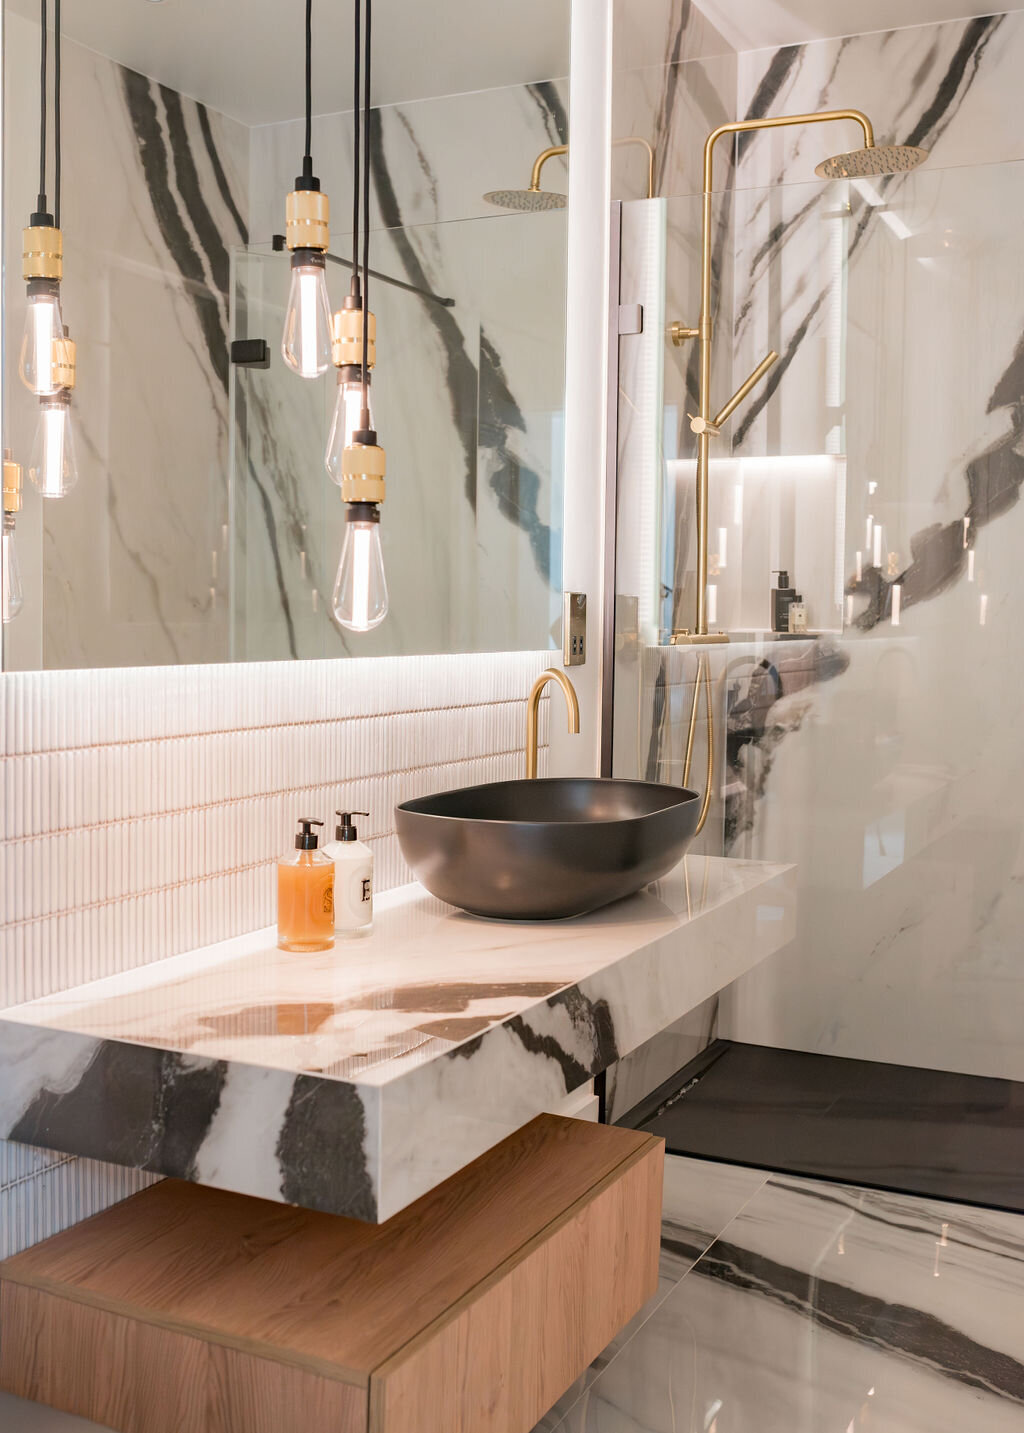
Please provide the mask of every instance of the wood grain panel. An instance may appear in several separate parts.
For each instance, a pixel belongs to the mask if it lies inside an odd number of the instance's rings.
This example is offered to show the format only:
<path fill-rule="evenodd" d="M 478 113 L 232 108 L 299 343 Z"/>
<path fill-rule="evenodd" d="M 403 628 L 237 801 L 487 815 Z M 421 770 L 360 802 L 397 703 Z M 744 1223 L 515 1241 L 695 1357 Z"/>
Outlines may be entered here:
<path fill-rule="evenodd" d="M 562 1217 L 375 1372 L 371 1381 L 369 1433 L 527 1433 L 657 1289 L 664 1146 L 658 1144 L 640 1151 L 564 1213 Z"/>
<path fill-rule="evenodd" d="M 381 1226 L 291 1207 L 169 1179 L 5 1262 L 3 1278 L 38 1286 L 121 1313 L 337 1377 L 365 1383 L 370 1371 L 479 1282 L 652 1137 L 641 1133 L 543 1115 Z"/>
<path fill-rule="evenodd" d="M 663 1143 L 646 1134 L 544 1115 L 384 1225 L 374 1225 L 168 1180 L 10 1259 L 0 1269 L 0 1387 L 132 1433 L 366 1433 L 372 1400 L 375 1433 L 525 1433 L 654 1291 L 657 1277 Z"/>
<path fill-rule="evenodd" d="M 324 1433 L 366 1433 L 368 1399 L 365 1389 L 250 1355 L 21 1285 L 0 1284 L 2 1386 L 10 1392 L 127 1433 Z"/>

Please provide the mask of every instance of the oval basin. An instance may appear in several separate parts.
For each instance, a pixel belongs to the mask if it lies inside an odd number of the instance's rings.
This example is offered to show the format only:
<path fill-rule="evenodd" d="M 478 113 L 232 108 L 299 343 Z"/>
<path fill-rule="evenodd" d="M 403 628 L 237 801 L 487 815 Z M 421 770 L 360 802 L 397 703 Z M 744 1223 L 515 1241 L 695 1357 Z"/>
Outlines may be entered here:
<path fill-rule="evenodd" d="M 631 894 L 665 874 L 683 857 L 695 831 L 700 811 L 700 796 L 686 789 L 642 781 L 576 778 L 555 778 L 491 783 L 414 799 L 395 807 L 399 846 L 417 878 L 433 895 L 472 914 L 506 920 L 560 919 L 587 913 Z"/>

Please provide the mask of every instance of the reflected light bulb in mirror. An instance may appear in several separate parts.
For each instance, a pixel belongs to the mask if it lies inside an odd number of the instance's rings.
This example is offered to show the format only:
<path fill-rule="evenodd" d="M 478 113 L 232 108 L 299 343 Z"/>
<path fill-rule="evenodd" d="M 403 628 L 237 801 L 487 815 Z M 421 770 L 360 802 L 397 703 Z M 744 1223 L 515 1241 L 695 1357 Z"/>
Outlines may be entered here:
<path fill-rule="evenodd" d="M 296 250 L 292 257 L 291 287 L 286 311 L 281 353 L 289 367 L 304 378 L 315 378 L 325 373 L 331 364 L 331 319 L 325 274 L 324 255 L 318 251 Z"/>
<path fill-rule="evenodd" d="M 23 605 L 23 590 L 15 538 L 15 527 L 13 514 L 5 513 L 3 517 L 2 540 L 2 551 L 0 551 L 0 583 L 2 583 L 2 622 L 7 623 L 17 616 Z"/>
<path fill-rule="evenodd" d="M 339 370 L 336 403 L 325 455 L 325 466 L 332 480 L 340 486 L 343 478 L 342 467 L 342 456 L 345 448 L 353 444 L 355 432 L 361 428 L 362 404 L 362 387 L 360 378 L 351 379 L 345 375 L 345 370 Z M 369 427 L 374 428 L 371 390 L 367 388 L 367 411 L 369 415 Z"/>
<path fill-rule="evenodd" d="M 19 373 L 22 381 L 30 391 L 40 396 L 52 394 L 58 389 L 54 376 L 54 344 L 64 336 L 58 283 L 52 280 L 38 279 L 29 281 L 27 312 L 19 365 Z"/>
<path fill-rule="evenodd" d="M 350 503 L 346 511 L 346 531 L 333 596 L 333 612 L 340 625 L 351 631 L 366 632 L 380 624 L 388 612 L 388 594 L 380 538 L 380 514 L 376 503 Z"/>
<path fill-rule="evenodd" d="M 61 389 L 55 394 L 40 400 L 40 416 L 29 469 L 30 478 L 45 498 L 61 498 L 77 483 L 78 477 L 75 455 L 71 411 L 71 393 L 66 389 Z"/>

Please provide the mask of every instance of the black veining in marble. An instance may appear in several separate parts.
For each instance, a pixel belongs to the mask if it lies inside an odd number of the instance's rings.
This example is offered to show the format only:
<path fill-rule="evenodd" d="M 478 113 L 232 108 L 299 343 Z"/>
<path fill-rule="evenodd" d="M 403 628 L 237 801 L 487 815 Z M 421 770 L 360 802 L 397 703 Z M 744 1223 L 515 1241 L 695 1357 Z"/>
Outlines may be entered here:
<path fill-rule="evenodd" d="M 217 149 L 206 108 L 128 68 L 120 67 L 122 87 L 149 199 L 168 255 L 185 282 L 184 290 L 199 325 L 216 387 L 212 408 L 226 423 L 229 368 L 229 309 L 230 257 L 228 241 L 207 205 L 185 121 L 185 104 L 195 106 L 204 145 L 221 198 L 232 217 L 241 243 L 246 243 L 249 235 Z M 270 493 L 250 455 L 246 463 L 264 521 L 290 656 L 298 656 L 297 641 L 280 550 L 275 513 Z M 273 444 L 271 418 L 264 402 L 240 383 L 234 415 L 241 450 L 249 455 L 250 403 L 255 407 L 264 441 Z M 287 464 L 276 451 L 270 470 L 281 474 L 281 483 L 287 488 Z M 200 253 L 191 239 L 189 224 L 203 247 Z M 167 141 L 160 120 L 157 96 L 165 119 Z"/>
<path fill-rule="evenodd" d="M 106 1161 L 182 1179 L 194 1178 L 196 1157 L 217 1112 L 226 1076 L 225 1063 L 111 1041 L 102 1041 L 75 1085 L 66 1090 L 53 1090 L 43 1085 L 6 1136 L 12 1140 L 74 1154 L 82 1152 L 83 1131 L 87 1131 L 90 1152 Z"/>
<path fill-rule="evenodd" d="M 370 1222 L 377 1218 L 377 1202 L 367 1163 L 367 1132 L 365 1110 L 357 1092 L 344 1083 L 300 1075 L 296 1079 L 275 1151 L 282 1171 L 281 1195 L 287 1202 L 329 1213 L 341 1213 Z"/>
<path fill-rule="evenodd" d="M 989 16 L 968 21 L 956 50 L 919 118 L 899 142 L 931 149 L 948 126 L 973 83 L 986 48 L 1004 17 Z M 733 436 L 733 450 L 741 447 L 756 420 L 777 390 L 827 296 L 827 289 L 822 289 L 812 299 L 762 385 L 752 398 Z M 875 207 L 866 206 L 857 222 L 848 245 L 848 258 L 852 259 L 876 217 Z M 759 117 L 765 113 L 760 87 L 748 110 L 748 117 Z M 824 201 L 820 196 L 795 216 L 794 223 Z M 878 181 L 883 194 L 892 182 L 892 176 L 884 176 Z M 769 75 L 782 51 L 777 51 L 765 76 Z M 747 137 L 747 144 L 753 143 L 757 136 Z M 770 104 L 771 86 L 765 91 Z M 792 47 L 802 52 L 804 46 Z"/>
<path fill-rule="evenodd" d="M 818 1328 L 875 1348 L 938 1373 L 957 1382 L 1024 1405 L 1024 1364 L 1011 1356 L 980 1343 L 930 1313 L 878 1297 L 822 1277 L 819 1271 L 798 1270 L 720 1238 L 694 1265 L 695 1274 L 769 1300 L 812 1320 Z"/>
<path fill-rule="evenodd" d="M 548 137 L 552 144 L 566 144 L 568 140 L 568 114 L 557 85 L 554 81 L 543 81 L 526 85 L 527 93 L 536 103 L 542 115 Z"/>
<path fill-rule="evenodd" d="M 900 583 L 902 610 L 934 597 L 955 583 L 967 571 L 967 552 L 975 546 L 977 530 L 1006 513 L 1019 502 L 1024 476 L 1024 458 L 1018 450 L 1024 434 L 1024 336 L 1010 364 L 998 383 L 987 406 L 988 414 L 1006 406 L 1011 409 L 1008 433 L 966 465 L 968 501 L 963 517 L 946 524 L 935 523 L 913 535 L 910 540 L 911 562 L 903 571 L 890 577 L 873 565 L 864 570 L 860 581 L 850 579 L 846 591 L 869 598 L 854 622 L 861 630 L 870 630 L 891 615 L 893 586 Z"/>
<path fill-rule="evenodd" d="M 575 1052 L 566 1048 L 559 1038 L 551 1033 L 538 1031 L 521 1015 L 506 1022 L 506 1027 L 520 1042 L 527 1052 L 554 1060 L 562 1070 L 566 1093 L 570 1093 L 615 1062 L 619 1057 L 611 1011 L 606 1000 L 591 1000 L 576 988 L 572 987 L 553 995 L 546 1003 L 548 1010 L 564 1009 L 580 1048 Z"/>
<path fill-rule="evenodd" d="M 526 534 L 538 572 L 545 578 L 550 578 L 553 554 L 561 552 L 561 534 L 543 522 L 537 510 L 543 484 L 540 475 L 515 453 L 515 433 L 526 433 L 526 423 L 509 386 L 499 354 L 481 329 L 479 391 L 479 441 L 481 448 L 494 452 L 496 464 L 488 479 L 500 513 Z"/>
<path fill-rule="evenodd" d="M 459 324 L 450 311 L 425 298 L 419 298 L 422 311 L 435 330 L 445 356 L 450 411 L 464 453 L 464 493 L 475 514 L 478 501 L 478 446 L 493 452 L 496 460 L 490 480 L 499 511 L 527 534 L 539 572 L 550 581 L 551 531 L 542 521 L 536 507 L 541 480 L 515 453 L 512 442 L 514 433 L 526 433 L 526 421 L 510 389 L 497 350 L 481 328 L 479 362 L 474 362 Z M 371 170 L 379 211 L 409 283 L 429 291 L 433 286 L 404 224 L 384 145 L 380 111 L 371 112 Z M 533 98 L 543 98 L 537 86 Z"/>

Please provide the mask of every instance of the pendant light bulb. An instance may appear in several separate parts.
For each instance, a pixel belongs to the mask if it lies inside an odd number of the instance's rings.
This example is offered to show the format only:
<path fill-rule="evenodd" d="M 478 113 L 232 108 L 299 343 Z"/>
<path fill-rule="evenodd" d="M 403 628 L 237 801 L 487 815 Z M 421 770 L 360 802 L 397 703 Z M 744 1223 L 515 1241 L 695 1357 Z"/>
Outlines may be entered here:
<path fill-rule="evenodd" d="M 303 378 L 315 378 L 325 374 L 331 362 L 331 319 L 323 253 L 312 250 L 295 250 L 292 255 L 291 287 L 287 306 L 282 344 L 282 354 L 287 365 Z"/>
<path fill-rule="evenodd" d="M 15 618 L 23 607 L 23 588 L 15 536 L 15 522 L 13 514 L 4 513 L 2 529 L 2 551 L 0 551 L 0 583 L 2 583 L 2 621 L 6 624 Z"/>
<path fill-rule="evenodd" d="M 355 434 L 362 427 L 362 386 L 358 367 L 350 369 L 342 368 L 338 369 L 337 397 L 325 455 L 325 466 L 332 480 L 340 486 L 343 481 L 343 457 L 345 449 L 353 446 Z M 367 401 L 370 426 L 373 426 L 371 394 L 367 388 Z"/>
<path fill-rule="evenodd" d="M 380 539 L 380 515 L 378 506 L 373 503 L 350 503 L 346 511 L 346 531 L 333 594 L 333 612 L 340 625 L 354 632 L 367 632 L 380 624 L 388 613 L 388 593 Z"/>
<path fill-rule="evenodd" d="M 2 591 L 2 622 L 7 623 L 17 616 L 23 605 L 23 589 L 15 535 L 15 515 L 21 509 L 22 471 L 21 465 L 12 460 L 10 450 L 5 450 L 3 465 L 2 546 L 0 550 L 0 587 Z"/>
<path fill-rule="evenodd" d="M 72 420 L 71 393 L 69 389 L 60 389 L 56 394 L 40 399 L 40 414 L 29 471 L 32 481 L 45 498 L 59 498 L 64 496 L 77 484 L 78 476 Z"/>
<path fill-rule="evenodd" d="M 54 346 L 63 336 L 59 283 L 49 279 L 31 279 L 28 284 L 27 312 L 19 363 L 19 374 L 23 383 L 34 394 L 41 396 L 53 394 L 58 387 L 54 375 Z"/>

